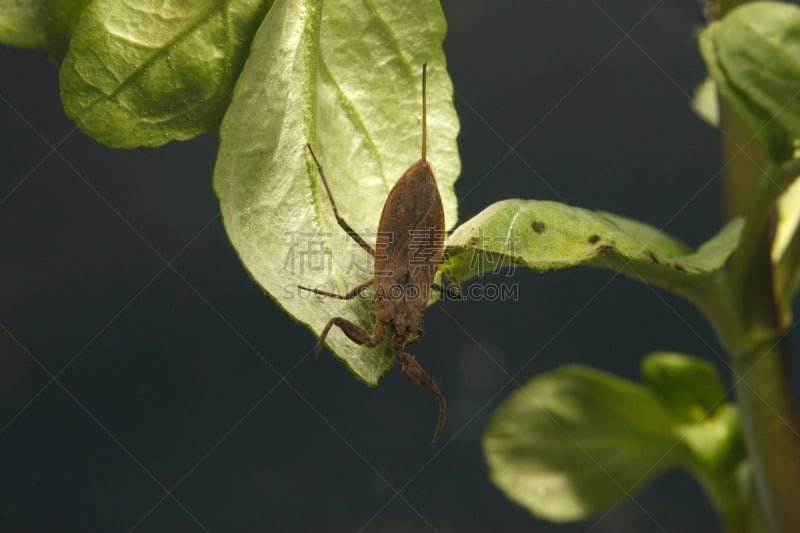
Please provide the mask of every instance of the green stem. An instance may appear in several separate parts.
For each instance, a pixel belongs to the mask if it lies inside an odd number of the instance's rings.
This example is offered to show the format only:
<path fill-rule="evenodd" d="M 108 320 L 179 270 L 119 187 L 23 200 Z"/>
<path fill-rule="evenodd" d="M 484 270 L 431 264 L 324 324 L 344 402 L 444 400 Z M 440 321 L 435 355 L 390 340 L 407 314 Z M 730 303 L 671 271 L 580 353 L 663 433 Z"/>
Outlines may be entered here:
<path fill-rule="evenodd" d="M 693 469 L 693 474 L 701 483 L 706 493 L 712 501 L 721 519 L 724 533 L 751 533 L 749 522 L 747 504 L 739 486 L 735 469 L 724 476 L 718 476 L 708 475 L 704 468 Z"/>
<path fill-rule="evenodd" d="M 797 498 L 800 493 L 800 430 L 793 409 L 786 362 L 787 349 L 784 340 L 762 342 L 748 354 L 740 354 L 732 359 L 737 381 L 735 387 L 740 410 L 743 433 L 762 507 L 772 532 L 800 532 L 800 505 Z"/>
<path fill-rule="evenodd" d="M 772 214 L 775 197 L 773 184 L 775 173 L 770 172 L 762 176 L 754 188 L 747 190 L 752 198 L 746 214 L 746 223 L 742 231 L 739 246 L 736 253 L 732 258 L 730 270 L 736 308 L 741 315 L 745 329 L 741 332 L 749 338 L 744 340 L 745 350 L 749 351 L 753 343 L 775 338 L 776 334 L 781 330 L 774 290 L 773 269 L 771 254 L 773 235 L 773 225 Z"/>
<path fill-rule="evenodd" d="M 735 311 L 741 318 L 744 329 L 736 334 L 729 330 L 722 341 L 731 352 L 735 376 L 735 388 L 740 408 L 743 433 L 761 505 L 771 530 L 775 532 L 800 532 L 800 441 L 786 365 L 788 349 L 783 339 L 784 326 L 775 292 L 771 254 L 773 234 L 772 211 L 783 178 L 790 173 L 785 168 L 780 171 L 774 168 L 766 176 L 753 161 L 735 148 L 751 144 L 751 132 L 736 126 L 739 120 L 729 106 L 722 104 L 721 126 L 724 132 L 725 183 L 726 213 L 728 217 L 746 213 L 747 219 L 739 249 L 731 263 L 731 278 Z"/>
<path fill-rule="evenodd" d="M 752 139 L 752 132 L 749 126 L 732 109 L 727 101 L 720 99 L 720 129 L 726 133 L 721 139 L 722 160 L 727 164 L 723 176 L 723 208 L 725 220 L 730 220 L 745 213 L 752 200 L 750 195 L 762 173 L 762 169 L 768 167 L 768 160 L 766 152 L 762 144 Z M 742 140 L 747 140 L 744 144 L 740 144 Z"/>
<path fill-rule="evenodd" d="M 776 291 L 771 254 L 774 224 L 772 218 L 775 201 L 794 171 L 793 162 L 779 169 L 772 166 L 768 175 L 760 169 L 768 168 L 763 147 L 753 146 L 752 133 L 726 102 L 720 102 L 720 125 L 723 132 L 724 186 L 725 212 L 727 218 L 747 214 L 747 219 L 739 248 L 731 263 L 732 313 L 738 316 L 743 328 L 737 332 L 731 330 L 723 331 L 721 340 L 730 353 L 735 374 L 735 387 L 740 409 L 742 428 L 754 479 L 765 518 L 772 532 L 800 532 L 800 430 L 794 410 L 787 366 L 789 351 L 784 339 L 785 323 Z M 747 0 L 709 0 L 707 12 L 720 17 Z"/>
<path fill-rule="evenodd" d="M 734 311 L 742 321 L 743 329 L 737 333 L 726 331 L 723 342 L 730 351 L 736 376 L 736 393 L 740 405 L 744 438 L 747 446 L 760 501 L 767 521 L 774 532 L 800 532 L 800 505 L 796 502 L 800 489 L 800 440 L 787 371 L 788 349 L 783 339 L 784 329 L 775 292 L 771 259 L 772 233 L 771 217 L 776 187 L 789 172 L 764 175 L 752 193 L 753 198 L 749 208 L 740 246 L 731 263 L 731 279 L 734 296 Z"/>

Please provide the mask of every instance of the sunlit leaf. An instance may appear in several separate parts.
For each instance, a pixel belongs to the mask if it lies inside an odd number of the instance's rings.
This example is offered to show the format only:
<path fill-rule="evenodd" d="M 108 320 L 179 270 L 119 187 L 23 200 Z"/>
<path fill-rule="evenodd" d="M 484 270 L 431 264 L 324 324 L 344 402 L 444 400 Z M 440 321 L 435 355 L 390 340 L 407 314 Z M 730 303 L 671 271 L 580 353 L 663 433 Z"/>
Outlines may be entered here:
<path fill-rule="evenodd" d="M 643 386 L 601 371 L 570 365 L 536 377 L 515 391 L 495 412 L 482 442 L 492 478 L 508 497 L 537 515 L 555 521 L 577 520 L 602 512 L 642 488 L 657 475 L 670 467 L 683 466 L 698 475 L 716 503 L 716 488 L 731 481 L 745 454 L 740 431 L 738 412 L 733 405 L 725 403 L 716 373 L 703 362 L 685 355 L 660 353 L 649 357 L 642 372 L 651 386 Z M 728 495 L 737 489 L 725 489 Z"/>
<path fill-rule="evenodd" d="M 772 251 L 772 259 L 775 266 L 775 285 L 778 299 L 785 317 L 790 317 L 792 313 L 792 301 L 800 286 L 800 181 L 795 181 L 777 201 L 777 222 Z"/>
<path fill-rule="evenodd" d="M 779 199 L 777 203 L 777 211 L 778 217 L 773 244 L 772 255 L 773 261 L 777 262 L 786 252 L 792 236 L 800 225 L 800 182 L 795 182 Z"/>
<path fill-rule="evenodd" d="M 187 139 L 202 133 L 216 130 L 223 114 L 230 102 L 231 92 L 247 53 L 251 39 L 272 0 L 182 0 L 167 3 L 155 0 L 94 0 L 83 12 L 72 37 L 60 71 L 61 96 L 66 113 L 86 133 L 102 143 L 114 147 L 157 146 L 173 140 Z"/>
<path fill-rule="evenodd" d="M 576 366 L 567 366 L 535 378 L 513 393 L 496 411 L 484 437 L 484 452 L 490 468 L 491 478 L 510 498 L 539 516 L 555 521 L 577 520 L 602 511 L 626 497 L 627 493 L 641 488 L 656 475 L 677 463 L 677 456 L 688 451 L 673 431 L 673 420 L 666 408 L 649 389 L 603 372 Z"/>
<path fill-rule="evenodd" d="M 661 400 L 675 418 L 676 426 L 687 444 L 704 468 L 712 472 L 731 471 L 746 457 L 742 440 L 738 408 L 727 402 L 726 393 L 716 369 L 710 362 L 694 357 L 672 352 L 653 352 L 642 360 L 642 380 Z"/>
<path fill-rule="evenodd" d="M 626 269 L 645 279 L 662 284 L 666 276 L 675 281 L 716 271 L 722 267 L 736 247 L 742 221 L 735 220 L 695 252 L 682 242 L 644 223 L 608 213 L 595 212 L 550 201 L 512 199 L 495 203 L 457 228 L 448 242 L 448 259 L 442 267 L 448 278 L 458 283 L 492 269 L 498 264 L 526 266 L 536 270 L 551 270 L 589 263 L 610 268 Z"/>
<path fill-rule="evenodd" d="M 456 205 L 453 184 L 460 171 L 456 142 L 458 127 L 442 46 L 446 25 L 439 3 L 430 0 L 357 2 L 343 0 L 313 1 L 277 1 L 257 34 L 220 131 L 221 144 L 214 180 L 228 234 L 250 274 L 291 314 L 318 334 L 332 316 L 343 316 L 371 331 L 374 325 L 374 293 L 369 289 L 361 300 L 339 301 L 298 291 L 297 284 L 343 293 L 372 277 L 374 260 L 354 243 L 336 223 L 326 193 L 304 144 L 311 143 L 325 170 L 341 215 L 369 242 L 374 242 L 382 207 L 392 185 L 421 154 L 421 78 L 423 62 L 428 62 L 428 157 L 438 181 L 448 226 L 456 222 Z M 354 344 L 335 328 L 327 338 L 330 346 L 362 380 L 373 385 L 393 362 L 384 346 L 372 350 Z"/>
<path fill-rule="evenodd" d="M 706 122 L 715 127 L 719 125 L 719 104 L 716 84 L 713 79 L 707 78 L 704 82 L 697 86 L 694 93 L 691 106 L 693 111 Z"/>

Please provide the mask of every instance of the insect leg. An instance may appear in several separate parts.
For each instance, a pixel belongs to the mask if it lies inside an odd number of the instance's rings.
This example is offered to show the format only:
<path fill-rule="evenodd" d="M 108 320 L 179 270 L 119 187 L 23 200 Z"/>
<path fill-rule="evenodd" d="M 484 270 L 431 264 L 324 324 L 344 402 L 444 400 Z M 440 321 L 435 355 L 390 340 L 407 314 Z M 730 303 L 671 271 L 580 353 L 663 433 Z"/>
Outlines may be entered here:
<path fill-rule="evenodd" d="M 315 346 L 315 358 L 318 358 L 330 329 L 335 325 L 339 327 L 348 338 L 357 344 L 369 347 L 376 347 L 385 337 L 386 333 L 382 322 L 377 322 L 374 330 L 371 335 L 367 330 L 341 317 L 334 317 L 327 323 L 320 336 Z"/>
<path fill-rule="evenodd" d="M 307 143 L 307 147 L 313 158 L 323 183 L 331 204 L 333 211 L 338 223 L 342 229 L 368 253 L 373 256 L 375 255 L 374 249 L 339 215 L 338 210 L 329 186 L 324 174 L 322 167 L 317 158 L 310 144 Z"/>
<path fill-rule="evenodd" d="M 424 330 L 420 327 L 417 331 L 413 332 L 414 337 L 410 337 L 405 340 L 405 346 L 415 343 L 421 339 L 424 334 Z"/>
<path fill-rule="evenodd" d="M 374 283 L 374 278 L 367 281 L 355 287 L 355 288 L 344 295 L 339 294 L 306 287 L 298 285 L 298 288 L 319 295 L 344 300 L 353 299 Z"/>
<path fill-rule="evenodd" d="M 403 340 L 395 336 L 394 349 L 394 356 L 400 365 L 405 375 L 418 387 L 428 392 L 439 404 L 439 409 L 437 425 L 429 447 L 434 446 L 439 439 L 443 428 L 446 416 L 446 401 L 444 396 L 438 387 L 414 357 L 401 351 Z"/>

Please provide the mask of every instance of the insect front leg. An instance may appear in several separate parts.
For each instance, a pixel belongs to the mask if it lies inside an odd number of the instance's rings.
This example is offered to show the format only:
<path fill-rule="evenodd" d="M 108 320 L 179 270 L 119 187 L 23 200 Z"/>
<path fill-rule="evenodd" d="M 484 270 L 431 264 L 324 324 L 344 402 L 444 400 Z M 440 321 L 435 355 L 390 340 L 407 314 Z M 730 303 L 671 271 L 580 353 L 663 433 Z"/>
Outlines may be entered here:
<path fill-rule="evenodd" d="M 320 336 L 315 346 L 315 358 L 318 358 L 330 329 L 335 325 L 339 327 L 345 334 L 348 338 L 357 344 L 366 346 L 371 348 L 376 346 L 382 342 L 386 335 L 386 331 L 382 322 L 378 321 L 373 332 L 371 334 L 363 328 L 341 317 L 334 317 L 327 323 Z"/>
<path fill-rule="evenodd" d="M 353 299 L 374 283 L 374 279 L 371 279 L 355 287 L 354 289 L 343 295 L 326 291 L 323 291 L 319 289 L 311 288 L 300 285 L 296 286 L 300 289 L 311 292 L 318 295 L 344 300 Z"/>
<path fill-rule="evenodd" d="M 334 214 L 340 227 L 370 255 L 375 256 L 374 249 L 339 215 L 338 210 L 329 186 L 324 174 L 322 167 L 309 143 L 306 144 L 306 145 L 315 163 L 331 204 Z"/>
<path fill-rule="evenodd" d="M 424 334 L 424 331 L 421 327 L 414 332 L 405 340 L 405 344 L 406 346 L 417 342 L 421 339 Z"/>
<path fill-rule="evenodd" d="M 402 343 L 402 339 L 398 341 L 398 337 L 395 337 L 394 350 L 394 356 L 400 365 L 403 372 L 416 386 L 428 392 L 439 404 L 439 409 L 437 425 L 429 447 L 434 446 L 439 439 L 445 422 L 446 414 L 446 400 L 439 388 L 417 361 L 415 357 L 401 351 Z"/>

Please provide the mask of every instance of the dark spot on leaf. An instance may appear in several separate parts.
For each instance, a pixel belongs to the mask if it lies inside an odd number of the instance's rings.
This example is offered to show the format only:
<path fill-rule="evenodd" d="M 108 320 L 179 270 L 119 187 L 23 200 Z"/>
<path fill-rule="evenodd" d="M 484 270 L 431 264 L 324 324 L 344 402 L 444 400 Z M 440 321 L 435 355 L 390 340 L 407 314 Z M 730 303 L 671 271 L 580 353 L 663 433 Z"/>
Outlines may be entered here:
<path fill-rule="evenodd" d="M 650 250 L 646 252 L 650 260 L 651 264 L 660 264 L 660 262 L 654 252 Z"/>
<path fill-rule="evenodd" d="M 532 224 L 532 228 L 534 232 L 538 233 L 542 233 L 544 232 L 546 228 L 546 224 L 544 222 L 540 221 L 534 221 Z"/>
<path fill-rule="evenodd" d="M 612 250 L 612 247 L 608 245 L 603 245 L 597 248 L 597 249 L 600 254 L 604 254 L 607 252 Z"/>
<path fill-rule="evenodd" d="M 468 240 L 469 245 L 475 245 L 479 242 L 479 238 L 477 236 L 473 236 Z"/>
<path fill-rule="evenodd" d="M 593 234 L 595 235 L 591 235 L 588 240 L 590 244 L 595 244 L 601 240 L 601 238 L 599 235 Z"/>
<path fill-rule="evenodd" d="M 675 269 L 681 272 L 685 272 L 685 269 L 680 265 L 675 265 Z"/>

